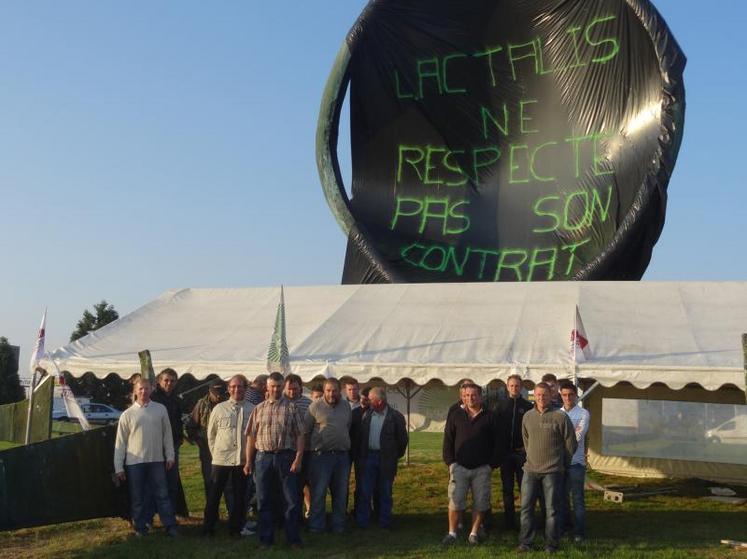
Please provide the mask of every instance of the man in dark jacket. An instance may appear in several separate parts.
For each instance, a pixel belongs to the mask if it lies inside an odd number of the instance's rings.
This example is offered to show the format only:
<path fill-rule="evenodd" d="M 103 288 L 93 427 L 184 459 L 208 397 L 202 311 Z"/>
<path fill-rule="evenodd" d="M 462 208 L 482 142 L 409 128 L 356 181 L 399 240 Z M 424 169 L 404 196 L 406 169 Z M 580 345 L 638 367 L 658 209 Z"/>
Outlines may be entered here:
<path fill-rule="evenodd" d="M 225 400 L 226 388 L 224 382 L 219 378 L 210 382 L 208 393 L 195 404 L 185 427 L 188 442 L 196 444 L 198 448 L 204 487 L 206 498 L 208 494 L 211 483 L 210 479 L 212 466 L 212 458 L 208 443 L 207 430 L 210 414 L 215 406 Z M 229 512 L 231 508 L 230 504 L 231 500 L 228 493 L 224 493 Z"/>
<path fill-rule="evenodd" d="M 514 480 L 520 490 L 523 476 L 523 468 L 526 458 L 521 429 L 524 414 L 533 408 L 533 404 L 521 397 L 522 385 L 521 375 L 515 374 L 508 377 L 506 384 L 508 398 L 499 401 L 495 409 L 501 428 L 497 443 L 503 447 L 503 458 L 501 466 L 502 494 L 506 528 L 511 529 L 517 528 L 514 500 Z"/>
<path fill-rule="evenodd" d="M 370 411 L 362 419 L 361 426 L 355 446 L 355 460 L 362 475 L 363 485 L 360 494 L 360 499 L 356 506 L 356 520 L 359 527 L 366 528 L 369 523 L 371 510 L 369 504 L 373 494 L 378 490 L 379 500 L 379 525 L 384 528 L 391 527 L 393 481 L 396 475 L 398 460 L 404 455 L 408 442 L 408 436 L 404 415 L 387 405 L 385 388 L 375 387 L 369 391 Z"/>
<path fill-rule="evenodd" d="M 172 503 L 174 510 L 181 514 L 186 513 L 186 504 L 181 487 L 179 475 L 179 450 L 183 440 L 183 426 L 182 419 L 183 407 L 182 402 L 176 394 L 177 374 L 173 368 L 166 368 L 160 372 L 156 379 L 157 385 L 151 396 L 152 400 L 165 406 L 167 411 L 172 433 L 175 458 L 173 467 L 167 471 L 167 478 L 169 497 Z"/>
<path fill-rule="evenodd" d="M 443 458 L 449 469 L 449 492 L 448 533 L 442 543 L 447 546 L 456 542 L 459 519 L 466 508 L 467 493 L 471 491 L 473 504 L 471 530 L 467 541 L 472 545 L 477 545 L 485 514 L 490 509 L 491 481 L 492 466 L 497 465 L 497 427 L 494 414 L 482 406 L 482 391 L 478 385 L 462 385 L 464 404 L 451 412 L 446 423 L 443 444 Z"/>
<path fill-rule="evenodd" d="M 363 419 L 370 409 L 370 404 L 369 397 L 370 387 L 365 387 L 360 392 L 360 405 L 352 410 L 350 431 L 351 449 L 350 454 L 354 469 L 355 486 L 352 513 L 354 519 L 356 517 L 355 508 L 360 498 L 360 492 L 363 485 L 362 474 L 359 470 L 358 463 L 354 460 L 357 453 L 357 446 L 360 440 L 360 432 Z M 378 496 L 374 493 L 373 497 L 375 517 L 378 517 Z"/>

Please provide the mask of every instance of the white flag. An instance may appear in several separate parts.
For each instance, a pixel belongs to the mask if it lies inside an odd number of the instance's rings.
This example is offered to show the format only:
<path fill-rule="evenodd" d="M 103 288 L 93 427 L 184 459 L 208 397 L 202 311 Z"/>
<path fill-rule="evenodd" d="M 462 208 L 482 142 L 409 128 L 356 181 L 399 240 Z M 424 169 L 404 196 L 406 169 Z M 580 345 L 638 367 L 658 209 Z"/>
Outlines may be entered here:
<path fill-rule="evenodd" d="M 89 430 L 90 426 L 70 388 L 65 382 L 64 378 L 53 359 L 49 358 L 56 370 L 56 375 L 58 383 L 61 387 L 62 396 L 66 411 L 67 417 L 79 419 L 78 420 L 83 430 Z M 35 371 L 40 362 L 45 356 L 44 348 L 45 344 L 45 333 L 46 325 L 47 311 L 45 308 L 40 328 L 30 361 L 30 369 L 33 377 Z"/>
<path fill-rule="evenodd" d="M 63 374 L 61 373 L 54 360 L 49 358 L 55 368 L 58 383 L 61 389 L 61 393 L 66 412 L 66 417 L 77 419 L 83 430 L 86 431 L 91 428 L 89 423 L 73 394 L 71 388 L 67 385 Z"/>
<path fill-rule="evenodd" d="M 574 327 L 571 333 L 571 356 L 574 364 L 579 362 L 583 362 L 591 358 L 591 350 L 586 332 L 581 319 L 578 307 L 576 305 L 576 310 Z"/>
<path fill-rule="evenodd" d="M 36 369 L 39 365 L 39 362 L 42 358 L 44 354 L 46 321 L 47 315 L 47 311 L 45 308 L 35 344 L 30 357 L 29 368 L 33 380 L 35 376 Z"/>

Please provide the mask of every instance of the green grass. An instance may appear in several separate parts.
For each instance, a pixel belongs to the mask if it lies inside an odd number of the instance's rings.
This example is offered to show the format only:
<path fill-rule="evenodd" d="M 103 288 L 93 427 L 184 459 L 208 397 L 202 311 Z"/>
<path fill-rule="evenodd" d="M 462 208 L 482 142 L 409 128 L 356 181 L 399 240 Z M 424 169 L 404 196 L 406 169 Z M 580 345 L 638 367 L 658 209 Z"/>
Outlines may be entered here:
<path fill-rule="evenodd" d="M 0 533 L 0 557 L 14 558 L 31 557 L 121 558 L 198 557 L 234 558 L 259 557 L 281 558 L 350 557 L 415 558 L 438 557 L 461 558 L 513 557 L 517 534 L 494 528 L 485 544 L 474 550 L 462 542 L 449 549 L 442 549 L 439 543 L 446 530 L 446 493 L 447 471 L 440 459 L 441 435 L 420 432 L 412 437 L 411 466 L 401 466 L 395 485 L 395 530 L 388 532 L 375 527 L 365 531 L 356 529 L 343 536 L 317 536 L 304 534 L 304 550 L 294 552 L 287 549 L 280 534 L 274 550 L 262 553 L 258 550 L 256 537 L 236 541 L 228 539 L 225 527 L 220 525 L 216 539 L 206 541 L 199 536 L 204 499 L 196 449 L 189 446 L 182 447 L 181 472 L 193 518 L 183 520 L 181 528 L 183 537 L 177 540 L 168 539 L 158 530 L 143 540 L 134 539 L 127 523 L 118 519 L 103 519 Z M 587 516 L 589 540 L 580 547 L 564 540 L 558 557 L 577 558 L 598 557 L 629 558 L 740 557 L 746 556 L 719 545 L 721 539 L 747 540 L 747 508 L 704 501 L 709 484 L 701 482 L 645 481 L 592 476 L 601 483 L 640 484 L 653 487 L 676 485 L 677 495 L 663 495 L 617 504 L 604 502 L 600 492 L 587 492 Z M 493 501 L 497 510 L 496 523 L 500 527 L 500 482 L 497 472 L 494 476 Z M 737 488 L 746 497 L 747 489 Z M 546 557 L 543 552 L 531 556 Z"/>

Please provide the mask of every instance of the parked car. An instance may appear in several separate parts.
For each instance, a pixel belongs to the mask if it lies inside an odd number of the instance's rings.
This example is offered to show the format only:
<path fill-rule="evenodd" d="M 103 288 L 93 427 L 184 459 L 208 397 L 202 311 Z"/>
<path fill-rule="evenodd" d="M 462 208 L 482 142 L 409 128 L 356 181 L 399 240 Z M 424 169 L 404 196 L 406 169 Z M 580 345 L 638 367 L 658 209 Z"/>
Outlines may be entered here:
<path fill-rule="evenodd" d="M 90 423 L 107 424 L 117 422 L 122 412 L 106 404 L 96 403 L 89 403 L 81 404 L 81 409 L 85 417 Z M 65 408 L 59 409 L 53 409 L 52 416 L 52 420 L 67 421 L 76 421 L 76 419 L 68 417 Z"/>
<path fill-rule="evenodd" d="M 68 421 L 67 412 L 63 406 L 62 408 L 54 408 L 52 411 L 52 421 Z"/>
<path fill-rule="evenodd" d="M 747 444 L 747 414 L 740 414 L 713 429 L 706 431 L 706 436 L 707 440 L 713 443 Z"/>

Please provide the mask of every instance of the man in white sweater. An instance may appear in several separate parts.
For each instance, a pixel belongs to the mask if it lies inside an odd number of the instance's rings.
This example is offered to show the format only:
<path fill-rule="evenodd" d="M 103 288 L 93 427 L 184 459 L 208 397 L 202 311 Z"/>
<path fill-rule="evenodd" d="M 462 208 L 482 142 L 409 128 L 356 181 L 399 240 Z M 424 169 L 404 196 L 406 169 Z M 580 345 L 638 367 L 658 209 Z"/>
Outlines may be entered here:
<path fill-rule="evenodd" d="M 247 477 L 243 469 L 245 461 L 245 430 L 250 416 L 255 406 L 244 397 L 249 383 L 244 375 L 236 375 L 230 379 L 228 384 L 229 400 L 216 404 L 210 415 L 207 430 L 208 443 L 212 458 L 211 481 L 204 514 L 203 534 L 212 537 L 218 516 L 220 498 L 230 477 L 233 501 L 229 517 L 229 534 L 233 537 L 238 537 L 243 525 L 246 509 L 246 493 Z"/>
<path fill-rule="evenodd" d="M 127 481 L 130 496 L 132 517 L 137 537 L 148 533 L 148 503 L 153 499 L 162 523 L 170 536 L 177 536 L 176 519 L 168 494 L 166 471 L 174 466 L 174 449 L 170 423 L 165 406 L 150 400 L 152 388 L 149 380 L 139 379 L 134 386 L 134 392 L 137 399 L 133 405 L 122 413 L 119 420 L 114 453 L 114 471 L 120 481 Z"/>

